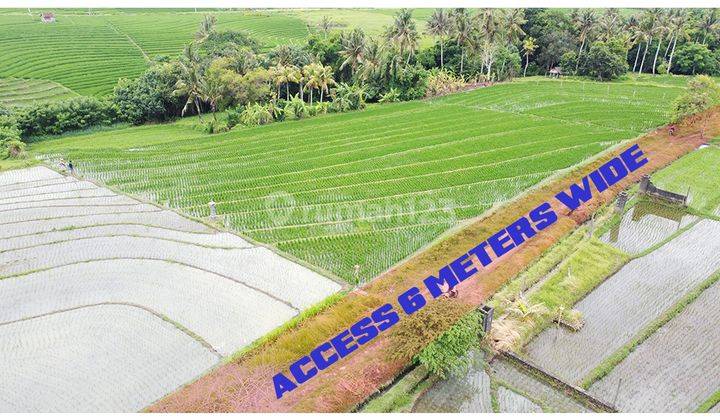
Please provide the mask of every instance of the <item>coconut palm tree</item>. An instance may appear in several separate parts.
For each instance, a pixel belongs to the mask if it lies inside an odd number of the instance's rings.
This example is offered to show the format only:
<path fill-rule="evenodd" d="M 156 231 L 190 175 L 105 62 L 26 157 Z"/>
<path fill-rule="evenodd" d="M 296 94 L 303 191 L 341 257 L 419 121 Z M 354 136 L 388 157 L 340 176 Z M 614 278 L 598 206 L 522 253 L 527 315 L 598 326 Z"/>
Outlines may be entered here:
<path fill-rule="evenodd" d="M 637 49 L 633 67 L 632 72 L 634 73 L 637 66 L 638 61 L 642 43 L 644 38 L 644 33 L 637 18 L 635 16 L 631 16 L 628 20 L 625 26 L 625 31 L 629 34 L 631 43 L 630 48 L 633 45 L 637 45 Z"/>
<path fill-rule="evenodd" d="M 597 17 L 594 10 L 587 10 L 579 11 L 575 10 L 573 13 L 572 22 L 578 33 L 578 40 L 580 41 L 580 45 L 577 56 L 576 71 L 577 72 L 582 54 L 585 46 L 589 38 L 590 34 L 593 30 L 597 21 Z"/>
<path fill-rule="evenodd" d="M 718 13 L 718 9 L 709 9 L 705 10 L 700 20 L 698 28 L 703 37 L 702 39 L 702 43 L 705 44 L 709 36 L 720 32 L 720 13 Z"/>
<path fill-rule="evenodd" d="M 668 17 L 661 9 L 658 14 L 654 28 L 655 35 L 658 37 L 658 43 L 656 51 L 653 62 L 652 74 L 656 74 L 657 61 L 660 49 L 663 42 L 664 38 L 668 33 L 669 30 Z"/>
<path fill-rule="evenodd" d="M 523 51 L 526 61 L 524 68 L 523 75 L 524 78 L 526 76 L 526 72 L 529 64 L 529 56 L 533 54 L 538 47 L 533 37 L 527 37 L 523 42 Z"/>
<path fill-rule="evenodd" d="M 434 11 L 428 20 L 427 25 L 427 33 L 435 37 L 439 40 L 440 48 L 440 54 L 441 68 L 444 68 L 444 46 L 446 39 L 450 36 L 452 29 L 452 21 L 449 15 L 441 8 Z"/>
<path fill-rule="evenodd" d="M 369 40 L 365 45 L 363 56 L 363 60 L 360 67 L 359 76 L 360 80 L 367 80 L 372 77 L 376 76 L 380 73 L 382 66 L 384 57 L 383 56 L 383 49 L 379 42 Z"/>
<path fill-rule="evenodd" d="M 278 66 L 272 67 L 270 69 L 274 77 L 275 83 L 278 89 L 277 93 L 278 99 L 280 96 L 280 87 L 284 84 L 286 88 L 286 99 L 290 99 L 289 87 L 290 83 L 299 83 L 300 75 L 301 77 L 300 71 L 296 66 L 290 65 L 283 66 L 282 64 Z"/>
<path fill-rule="evenodd" d="M 415 22 L 412 18 L 412 11 L 409 9 L 401 9 L 396 15 L 393 23 L 386 31 L 386 39 L 397 47 L 401 56 L 407 55 L 405 66 L 409 65 L 410 59 L 418 47 L 418 41 L 419 37 Z"/>
<path fill-rule="evenodd" d="M 309 91 L 310 95 L 310 104 L 312 107 L 313 101 L 313 91 L 319 88 L 321 84 L 320 77 L 319 77 L 324 67 L 318 63 L 312 63 L 303 67 L 303 73 L 305 76 L 305 89 Z"/>
<path fill-rule="evenodd" d="M 187 96 L 186 102 L 181 112 L 182 117 L 194 105 L 198 114 L 199 119 L 202 123 L 202 115 L 200 104 L 203 97 L 202 87 L 204 75 L 203 63 L 192 42 L 185 47 L 185 48 L 178 62 L 179 72 L 173 95 L 178 96 Z"/>
<path fill-rule="evenodd" d="M 508 44 L 516 45 L 516 44 L 522 36 L 525 36 L 525 32 L 523 31 L 522 27 L 527 21 L 525 17 L 525 9 L 519 8 L 515 8 L 505 12 L 504 26 Z"/>
<path fill-rule="evenodd" d="M 472 22 L 472 15 L 464 8 L 453 9 L 451 16 L 453 24 L 453 29 L 457 46 L 461 48 L 460 74 L 463 74 L 464 59 L 466 54 L 466 50 L 470 44 L 473 31 Z"/>
<path fill-rule="evenodd" d="M 195 39 L 199 42 L 203 42 L 215 31 L 215 27 L 217 23 L 217 18 L 213 15 L 205 15 L 203 19 L 200 23 L 199 29 L 195 35 Z"/>
<path fill-rule="evenodd" d="M 618 34 L 618 31 L 622 24 L 622 18 L 617 9 L 612 8 L 607 10 L 598 20 L 597 24 L 599 31 L 601 40 L 606 42 Z"/>
<path fill-rule="evenodd" d="M 329 93 L 329 86 L 337 84 L 333 78 L 333 69 L 329 66 L 325 66 L 319 65 L 317 69 L 317 74 L 316 76 L 318 83 L 320 91 L 320 102 L 323 103 L 323 93 Z"/>
<path fill-rule="evenodd" d="M 658 15 L 661 9 L 650 9 L 645 11 L 642 18 L 641 25 L 643 32 L 643 37 L 645 41 L 645 49 L 643 53 L 641 62 L 640 66 L 638 70 L 639 75 L 644 67 L 644 64 L 649 47 L 653 40 L 653 38 L 656 32 L 656 27 Z"/>
<path fill-rule="evenodd" d="M 338 69 L 342 70 L 349 66 L 350 68 L 350 76 L 354 75 L 359 65 L 362 65 L 365 49 L 366 39 L 363 30 L 358 27 L 349 33 L 342 33 L 341 40 L 342 49 L 340 52 L 341 56 L 345 58 Z"/>
<path fill-rule="evenodd" d="M 225 84 L 220 77 L 205 77 L 200 80 L 200 90 L 201 98 L 210 105 L 214 123 L 217 122 L 216 112 L 219 104 L 223 99 L 227 93 L 227 89 Z"/>
<path fill-rule="evenodd" d="M 677 42 L 679 37 L 685 40 L 689 38 L 687 25 L 690 17 L 684 10 L 679 9 L 671 20 L 670 27 L 670 31 L 672 46 L 668 62 L 666 75 L 670 73 L 672 65 Z"/>

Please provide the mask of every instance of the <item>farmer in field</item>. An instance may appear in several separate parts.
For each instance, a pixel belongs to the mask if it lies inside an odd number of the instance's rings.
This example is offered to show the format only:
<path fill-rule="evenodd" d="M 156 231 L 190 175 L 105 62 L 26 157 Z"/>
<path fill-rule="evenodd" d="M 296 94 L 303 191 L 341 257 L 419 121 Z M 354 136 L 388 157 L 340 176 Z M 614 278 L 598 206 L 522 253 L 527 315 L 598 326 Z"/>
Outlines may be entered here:
<path fill-rule="evenodd" d="M 675 124 L 673 124 L 669 126 L 669 134 L 670 136 L 674 136 L 677 128 Z"/>
<path fill-rule="evenodd" d="M 74 175 L 74 166 L 72 161 L 71 160 L 68 164 L 68 167 L 71 174 Z"/>

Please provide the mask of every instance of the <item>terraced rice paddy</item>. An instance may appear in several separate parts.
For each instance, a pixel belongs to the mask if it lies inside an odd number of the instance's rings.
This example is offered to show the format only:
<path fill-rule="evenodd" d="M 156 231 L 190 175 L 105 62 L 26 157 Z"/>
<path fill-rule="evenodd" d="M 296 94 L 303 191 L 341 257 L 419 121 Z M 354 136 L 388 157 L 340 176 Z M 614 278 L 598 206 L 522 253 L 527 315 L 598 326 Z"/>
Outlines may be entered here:
<path fill-rule="evenodd" d="M 646 340 L 608 375 L 591 387 L 590 391 L 608 400 L 616 399 L 615 404 L 621 411 L 632 412 L 693 412 L 720 387 L 720 329 L 718 325 L 720 318 L 720 282 L 716 282 L 680 313 Z"/>
<path fill-rule="evenodd" d="M 546 330 L 527 346 L 526 353 L 541 366 L 571 383 L 577 383 L 595 367 L 686 294 L 720 268 L 720 243 L 716 239 L 720 234 L 720 223 L 708 220 L 702 220 L 686 232 L 645 256 L 632 260 L 575 306 L 584 316 L 585 324 L 578 332 L 571 332 L 563 328 L 553 327 Z"/>
<path fill-rule="evenodd" d="M 199 217 L 209 216 L 208 202 L 213 200 L 226 225 L 334 273 L 353 283 L 370 279 L 435 238 L 459 220 L 477 216 L 494 205 L 508 200 L 553 174 L 666 121 L 663 104 L 681 89 L 628 83 L 605 84 L 533 79 L 431 100 L 379 106 L 360 112 L 330 115 L 262 127 L 240 129 L 214 136 L 190 135 L 178 141 L 162 134 L 172 126 L 126 129 L 121 137 L 103 133 L 34 146 L 34 150 L 50 161 L 60 156 L 76 161 L 82 174 Z M 168 140 L 161 144 L 145 145 L 144 138 Z"/>
<path fill-rule="evenodd" d="M 120 77 L 136 77 L 147 67 L 147 60 L 159 54 L 175 55 L 181 52 L 184 45 L 190 41 L 205 13 L 177 12 L 86 14 L 84 10 L 57 12 L 56 23 L 43 24 L 37 14 L 17 13 L 0 14 L 0 43 L 3 47 L 3 58 L 0 62 L 0 77 L 48 80 L 57 83 L 83 95 L 100 95 L 110 93 Z M 270 15 L 257 13 L 227 12 L 218 12 L 218 29 L 246 30 L 255 37 L 267 48 L 283 43 L 299 42 L 308 34 L 305 25 L 300 19 L 276 14 Z"/>
<path fill-rule="evenodd" d="M 26 79 L 8 78 L 6 79 L 0 79 L 0 106 L 5 108 L 26 106 L 39 102 L 45 102 L 59 100 L 68 98 L 78 95 L 66 87 L 56 83 L 44 80 L 34 80 Z"/>
<path fill-rule="evenodd" d="M 445 413 L 449 412 L 470 413 L 493 413 L 491 398 L 490 377 L 485 371 L 481 356 L 476 358 L 478 363 L 470 368 L 468 373 L 458 378 L 453 377 L 442 381 L 428 389 L 418 400 L 413 408 L 413 412 L 430 412 Z"/>
<path fill-rule="evenodd" d="M 0 369 L 6 374 L 0 386 L 0 411 L 137 411 L 202 373 L 228 355 L 266 334 L 314 303 L 339 290 L 341 286 L 304 267 L 230 233 L 220 232 L 173 213 L 42 167 L 0 173 L 0 353 Z M 98 366 L 102 366 L 103 375 L 97 375 Z"/>

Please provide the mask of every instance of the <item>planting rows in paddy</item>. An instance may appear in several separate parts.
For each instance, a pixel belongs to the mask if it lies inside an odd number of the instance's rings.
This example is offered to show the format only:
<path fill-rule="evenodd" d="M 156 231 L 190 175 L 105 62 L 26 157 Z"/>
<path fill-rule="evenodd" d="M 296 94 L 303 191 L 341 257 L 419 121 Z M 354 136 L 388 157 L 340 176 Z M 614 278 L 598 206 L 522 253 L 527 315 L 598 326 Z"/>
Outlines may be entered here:
<path fill-rule="evenodd" d="M 13 78 L 7 78 L 5 79 L 0 79 L 0 107 L 12 107 L 28 105 L 37 102 L 45 102 L 69 98 L 77 95 L 76 93 L 65 87 L 57 83 L 44 80 L 23 79 Z"/>
<path fill-rule="evenodd" d="M 0 411 L 74 411 L 79 409 L 105 411 L 134 411 L 142 408 L 208 369 L 222 358 L 251 343 L 321 299 L 339 290 L 340 285 L 302 266 L 229 233 L 219 232 L 205 225 L 74 178 L 64 176 L 43 167 L 0 173 L 0 320 L 0 346 L 3 356 L 0 367 L 9 376 L 0 386 Z M 102 376 L 94 371 L 99 363 L 104 368 Z M 69 383 L 72 393 L 64 392 Z"/>
<path fill-rule="evenodd" d="M 214 135 L 140 147 L 144 137 L 158 138 L 165 128 L 126 130 L 123 139 L 111 140 L 112 135 L 84 136 L 88 146 L 66 138 L 68 146 L 51 142 L 35 149 L 50 161 L 60 156 L 75 160 L 82 174 L 199 217 L 209 216 L 208 201 L 216 202 L 219 216 L 228 226 L 335 273 L 353 283 L 374 277 L 461 220 L 479 215 L 494 205 L 508 200 L 547 177 L 665 121 L 667 116 L 660 110 L 675 90 L 627 83 L 604 84 L 531 80 L 454 95 L 435 100 L 378 106 L 362 112 L 325 116 Z"/>
<path fill-rule="evenodd" d="M 720 222 L 702 220 L 684 233 L 647 255 L 633 260 L 608 279 L 574 307 L 583 314 L 585 324 L 578 332 L 572 332 L 560 327 L 551 327 L 544 331 L 526 347 L 526 352 L 529 357 L 543 367 L 572 383 L 577 383 L 592 370 L 691 290 L 720 268 L 720 243 L 716 239 L 720 234 Z"/>
<path fill-rule="evenodd" d="M 147 67 L 147 60 L 161 54 L 173 56 L 182 52 L 183 46 L 192 40 L 205 13 L 100 14 L 94 15 L 58 13 L 56 22 L 49 24 L 42 23 L 36 14 L 19 13 L 13 14 L 0 14 L 0 43 L 3 47 L 3 59 L 0 63 L 0 77 L 7 77 L 48 80 L 57 83 L 83 95 L 97 95 L 110 93 L 120 77 L 137 77 Z M 236 12 L 217 13 L 219 30 L 246 30 L 266 47 L 303 40 L 307 35 L 305 24 L 299 19 L 277 14 L 267 15 Z"/>
<path fill-rule="evenodd" d="M 720 387 L 720 329 L 717 325 L 720 321 L 720 282 L 716 282 L 682 311 L 639 346 L 604 378 L 591 387 L 590 391 L 614 403 L 622 412 L 693 412 Z"/>

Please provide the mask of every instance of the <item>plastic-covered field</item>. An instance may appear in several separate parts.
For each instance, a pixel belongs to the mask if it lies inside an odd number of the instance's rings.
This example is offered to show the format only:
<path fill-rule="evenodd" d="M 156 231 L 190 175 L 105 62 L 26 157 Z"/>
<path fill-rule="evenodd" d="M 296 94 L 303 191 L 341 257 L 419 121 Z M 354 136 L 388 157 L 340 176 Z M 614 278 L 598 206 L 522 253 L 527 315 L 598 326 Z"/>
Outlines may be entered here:
<path fill-rule="evenodd" d="M 705 291 L 683 311 L 662 327 L 636 349 L 608 375 L 591 387 L 590 391 L 608 400 L 617 394 L 616 405 L 621 411 L 632 412 L 693 412 L 720 387 L 720 286 L 720 282 L 716 282 L 712 287 Z"/>
<path fill-rule="evenodd" d="M 295 316 L 298 312 L 340 289 L 340 285 L 309 269 L 232 234 L 220 231 L 174 213 L 74 178 L 64 176 L 44 167 L 0 173 L 0 370 L 8 374 L 0 385 L 0 411 L 137 411 L 207 370 L 222 358 L 247 345 Z"/>
<path fill-rule="evenodd" d="M 720 234 L 720 222 L 703 220 L 681 235 L 645 256 L 631 261 L 581 301 L 574 307 L 584 314 L 585 325 L 577 332 L 572 332 L 560 327 L 551 327 L 544 331 L 526 347 L 526 354 L 541 366 L 553 372 L 568 381 L 577 383 L 595 367 L 676 302 L 684 295 L 720 268 L 720 242 L 715 240 Z"/>

